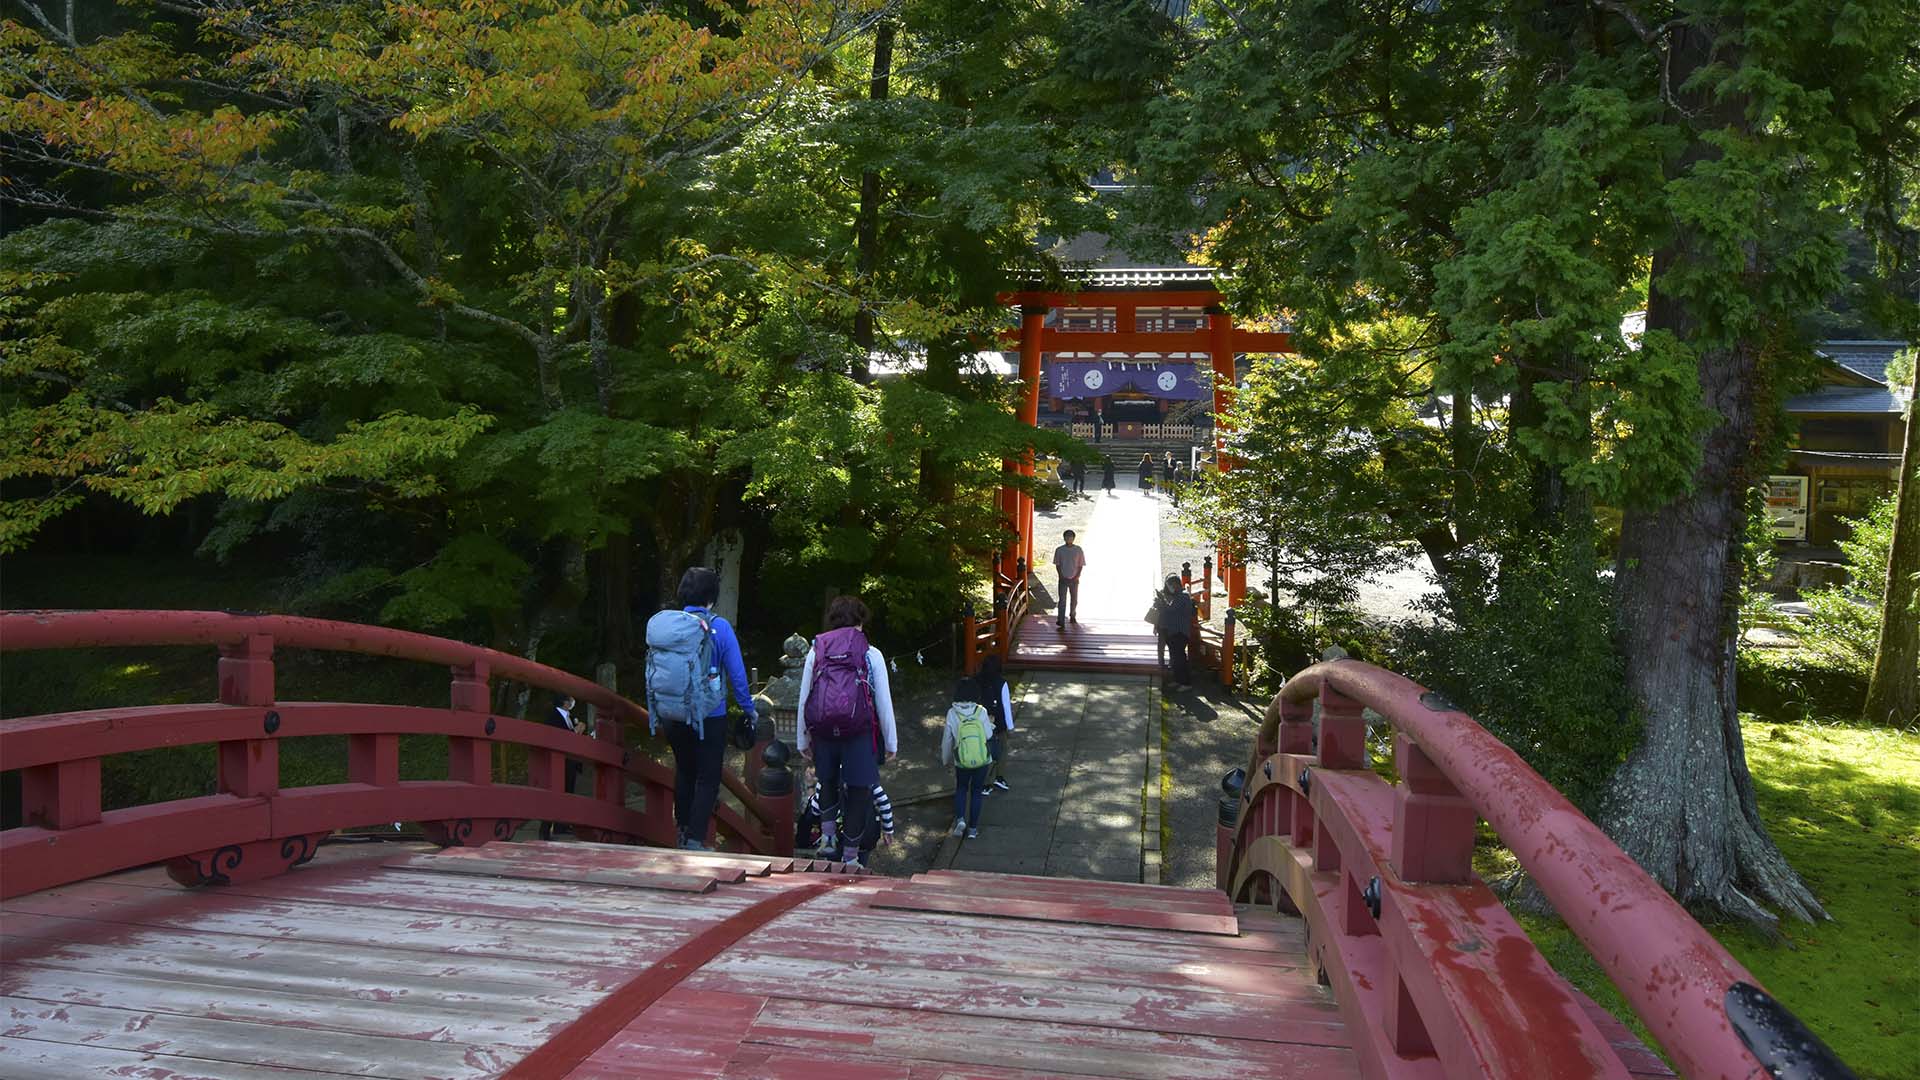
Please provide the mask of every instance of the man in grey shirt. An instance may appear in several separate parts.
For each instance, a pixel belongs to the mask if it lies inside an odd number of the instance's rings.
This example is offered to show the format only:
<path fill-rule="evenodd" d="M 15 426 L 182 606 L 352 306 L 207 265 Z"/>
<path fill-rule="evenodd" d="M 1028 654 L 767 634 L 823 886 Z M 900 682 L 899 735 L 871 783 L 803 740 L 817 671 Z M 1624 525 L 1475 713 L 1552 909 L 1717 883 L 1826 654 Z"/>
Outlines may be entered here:
<path fill-rule="evenodd" d="M 1064 543 L 1056 548 L 1053 557 L 1053 564 L 1059 576 L 1059 589 L 1056 612 L 1056 627 L 1063 630 L 1067 622 L 1071 621 L 1077 625 L 1077 609 L 1080 578 L 1086 564 L 1084 552 L 1075 542 L 1075 532 L 1067 529 L 1063 535 Z"/>

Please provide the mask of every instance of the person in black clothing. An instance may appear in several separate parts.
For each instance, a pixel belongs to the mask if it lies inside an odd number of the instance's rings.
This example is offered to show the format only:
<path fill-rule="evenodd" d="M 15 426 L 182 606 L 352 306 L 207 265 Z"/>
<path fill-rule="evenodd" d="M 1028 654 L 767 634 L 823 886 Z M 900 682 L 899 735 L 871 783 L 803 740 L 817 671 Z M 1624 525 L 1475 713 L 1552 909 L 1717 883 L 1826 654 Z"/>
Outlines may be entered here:
<path fill-rule="evenodd" d="M 1143 453 L 1137 468 L 1139 488 L 1142 492 L 1147 492 L 1151 489 L 1154 472 L 1154 464 L 1149 453 Z"/>
<path fill-rule="evenodd" d="M 1002 661 L 998 653 L 989 653 L 974 676 L 984 703 L 993 722 L 993 731 L 988 744 L 991 761 L 988 773 L 990 780 L 985 793 L 989 795 L 995 790 L 1010 790 L 1010 783 L 1005 779 L 1003 761 L 1007 745 L 1006 734 L 1014 730 L 1010 689 L 1004 676 Z"/>
<path fill-rule="evenodd" d="M 1115 488 L 1115 466 L 1110 458 L 1103 458 L 1102 475 L 1102 485 L 1107 493 L 1111 494 Z"/>
<path fill-rule="evenodd" d="M 1156 630 L 1171 662 L 1173 682 L 1183 686 L 1193 686 L 1193 681 L 1189 661 L 1189 644 L 1195 617 L 1194 602 L 1183 586 L 1179 575 L 1168 575 L 1157 599 L 1158 613 L 1156 620 Z"/>
<path fill-rule="evenodd" d="M 569 731 L 583 734 L 587 731 L 584 718 L 574 716 L 576 698 L 564 694 L 557 697 L 544 719 L 543 723 Z M 582 770 L 582 762 L 570 757 L 565 760 L 564 772 L 564 792 L 572 793 Z M 556 822 L 544 821 L 539 827 L 539 838 L 550 841 L 556 829 Z M 572 831 L 571 827 L 560 823 L 557 829 L 569 835 Z"/>
<path fill-rule="evenodd" d="M 1086 465 L 1084 461 L 1074 460 L 1070 466 L 1073 489 L 1074 493 L 1085 493 Z"/>

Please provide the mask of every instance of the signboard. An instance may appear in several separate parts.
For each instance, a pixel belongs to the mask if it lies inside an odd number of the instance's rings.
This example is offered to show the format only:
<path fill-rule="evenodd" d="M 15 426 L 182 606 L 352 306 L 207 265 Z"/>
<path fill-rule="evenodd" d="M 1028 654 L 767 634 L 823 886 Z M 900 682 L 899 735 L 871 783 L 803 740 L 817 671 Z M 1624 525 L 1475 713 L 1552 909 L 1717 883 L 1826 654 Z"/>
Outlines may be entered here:
<path fill-rule="evenodd" d="M 1131 360 L 1068 361 L 1052 360 L 1047 380 L 1049 396 L 1061 399 L 1087 399 L 1128 392 L 1136 393 L 1159 399 L 1182 400 L 1201 400 L 1208 396 L 1206 389 L 1196 377 L 1196 365 L 1192 362 L 1162 362 Z"/>
<path fill-rule="evenodd" d="M 1768 476 L 1764 489 L 1766 510 L 1770 517 L 1776 539 L 1791 540 L 1806 540 L 1807 534 L 1809 503 L 1808 494 L 1809 478 L 1805 476 Z"/>

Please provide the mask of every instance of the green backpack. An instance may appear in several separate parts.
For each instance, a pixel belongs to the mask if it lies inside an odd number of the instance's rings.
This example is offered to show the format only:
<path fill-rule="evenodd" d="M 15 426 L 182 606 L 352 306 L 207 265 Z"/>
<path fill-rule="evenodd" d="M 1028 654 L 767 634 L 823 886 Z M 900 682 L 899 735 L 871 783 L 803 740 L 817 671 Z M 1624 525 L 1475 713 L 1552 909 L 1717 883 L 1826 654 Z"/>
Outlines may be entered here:
<path fill-rule="evenodd" d="M 986 711 L 979 704 L 968 704 L 960 715 L 955 737 L 955 760 L 958 767 L 969 769 L 978 768 L 989 764 L 991 759 L 988 743 L 988 723 Z"/>

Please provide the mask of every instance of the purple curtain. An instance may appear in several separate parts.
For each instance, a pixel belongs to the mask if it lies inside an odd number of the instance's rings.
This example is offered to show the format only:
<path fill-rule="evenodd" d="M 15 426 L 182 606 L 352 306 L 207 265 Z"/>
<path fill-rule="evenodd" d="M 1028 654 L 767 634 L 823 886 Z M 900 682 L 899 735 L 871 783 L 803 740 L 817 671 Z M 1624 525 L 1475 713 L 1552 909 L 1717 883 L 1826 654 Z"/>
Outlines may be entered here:
<path fill-rule="evenodd" d="M 1077 361 L 1049 360 L 1047 377 L 1048 395 L 1063 399 L 1086 399 L 1128 391 L 1136 391 L 1158 399 L 1181 400 L 1199 400 L 1207 397 L 1208 390 L 1196 377 L 1196 371 L 1204 361 L 1169 361 L 1115 360 Z"/>

